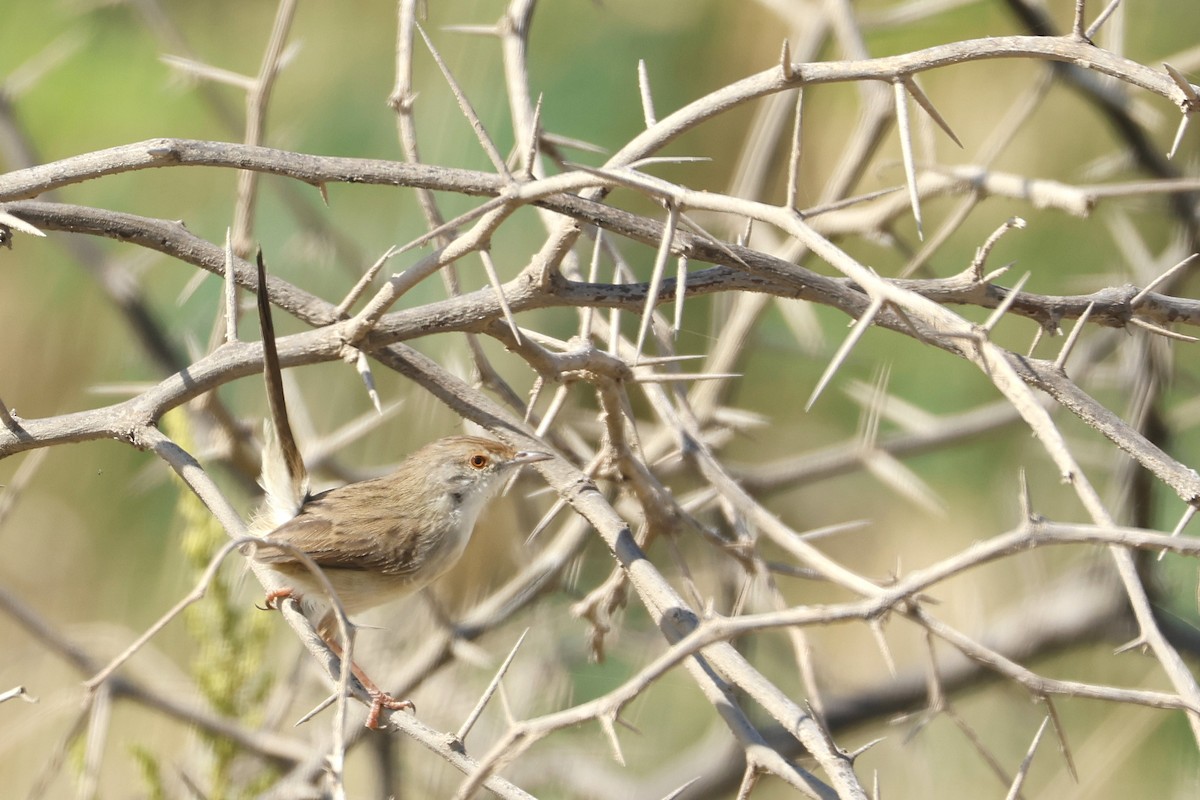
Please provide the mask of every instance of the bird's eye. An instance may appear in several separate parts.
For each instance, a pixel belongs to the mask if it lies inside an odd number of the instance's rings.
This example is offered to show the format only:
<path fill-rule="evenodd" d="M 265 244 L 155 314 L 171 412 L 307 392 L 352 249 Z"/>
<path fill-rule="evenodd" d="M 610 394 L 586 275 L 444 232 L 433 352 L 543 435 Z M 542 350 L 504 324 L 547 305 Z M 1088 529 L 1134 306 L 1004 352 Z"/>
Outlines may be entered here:
<path fill-rule="evenodd" d="M 470 466 L 476 469 L 481 469 L 487 466 L 489 462 L 489 459 L 487 455 L 480 453 L 475 453 L 469 457 L 468 462 Z"/>

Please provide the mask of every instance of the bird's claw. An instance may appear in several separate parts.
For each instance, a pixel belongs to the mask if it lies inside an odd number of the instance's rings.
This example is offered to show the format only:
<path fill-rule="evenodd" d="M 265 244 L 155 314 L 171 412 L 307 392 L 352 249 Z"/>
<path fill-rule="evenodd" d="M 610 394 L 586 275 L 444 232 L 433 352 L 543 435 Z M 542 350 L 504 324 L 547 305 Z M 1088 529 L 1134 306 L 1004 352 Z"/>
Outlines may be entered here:
<path fill-rule="evenodd" d="M 291 588 L 285 588 L 272 591 L 267 594 L 264 601 L 264 605 L 260 606 L 256 605 L 259 610 L 270 611 L 279 610 L 281 602 L 286 599 L 299 599 L 299 595 Z"/>
<path fill-rule="evenodd" d="M 371 691 L 370 695 L 372 701 L 366 723 L 366 727 L 376 730 L 382 729 L 380 718 L 384 710 L 411 710 L 415 712 L 415 704 L 408 700 L 398 700 L 383 691 Z"/>

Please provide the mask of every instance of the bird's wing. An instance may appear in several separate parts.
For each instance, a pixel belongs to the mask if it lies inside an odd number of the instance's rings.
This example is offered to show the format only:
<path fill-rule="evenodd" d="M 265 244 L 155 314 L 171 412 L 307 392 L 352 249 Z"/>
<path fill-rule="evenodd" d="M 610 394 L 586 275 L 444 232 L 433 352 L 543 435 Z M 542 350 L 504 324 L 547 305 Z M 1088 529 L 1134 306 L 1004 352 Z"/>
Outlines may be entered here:
<path fill-rule="evenodd" d="M 266 540 L 287 544 L 308 555 L 319 567 L 326 568 L 370 571 L 398 575 L 406 573 L 414 562 L 416 544 L 408 533 L 417 526 L 406 509 L 382 504 L 360 503 L 349 515 L 336 489 L 316 496 L 305 503 L 299 514 L 267 535 Z M 254 558 L 262 563 L 275 565 L 300 563 L 300 559 L 291 551 L 273 548 L 259 548 Z M 330 506 L 339 505 L 339 513 L 331 513 Z"/>

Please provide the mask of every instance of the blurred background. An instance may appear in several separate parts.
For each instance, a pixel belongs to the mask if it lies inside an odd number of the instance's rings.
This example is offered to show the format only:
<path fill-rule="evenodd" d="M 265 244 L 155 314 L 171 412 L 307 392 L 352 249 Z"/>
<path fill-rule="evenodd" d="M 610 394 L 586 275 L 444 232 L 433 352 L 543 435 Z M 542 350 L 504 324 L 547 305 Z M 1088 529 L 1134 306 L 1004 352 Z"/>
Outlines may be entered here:
<path fill-rule="evenodd" d="M 82 2 L 8 2 L 0 29 L 0 165 L 5 171 L 155 137 L 241 141 L 245 115 L 243 92 L 188 76 L 163 58 L 179 56 L 252 77 L 257 71 L 276 9 L 273 3 Z M 102 660 L 119 651 L 192 587 L 216 533 L 164 464 L 119 442 L 85 442 L 0 460 L 0 587 L 47 625 Z M 117 242 L 58 234 L 0 251 L 0 398 L 17 416 L 39 418 L 108 405 L 165 376 L 102 284 L 113 279 L 139 296 L 178 354 L 205 353 L 221 306 L 221 281 L 180 262 Z M 708 0 L 563 0 L 538 6 L 530 38 L 529 67 L 545 130 L 614 152 L 644 127 L 636 70 L 644 59 L 659 118 L 720 87 L 777 64 L 783 39 L 798 40 L 820 5 Z M 903 481 L 861 468 L 807 477 L 761 492 L 768 506 L 797 531 L 868 519 L 865 529 L 821 540 L 822 549 L 873 580 L 924 566 L 1019 523 L 1018 474 L 1024 469 L 1037 513 L 1059 521 L 1084 521 L 1079 503 L 1025 427 L 1002 424 L 906 459 Z M 991 383 L 968 363 L 886 330 L 870 330 L 813 410 L 802 410 L 849 322 L 839 311 L 773 299 L 750 331 L 726 403 L 762 418 L 722 447 L 727 461 L 769 471 L 778 458 L 852 449 L 861 439 L 867 398 L 879 386 L 925 416 L 883 415 L 884 437 L 919 419 L 932 425 L 999 399 Z M 255 795 L 274 773 L 249 768 L 184 726 L 133 703 L 117 703 L 97 786 L 80 787 L 86 748 L 75 732 L 84 675 L 9 614 L 0 614 L 0 691 L 21 684 L 41 702 L 0 704 L 0 785 L 5 796 L 180 797 L 191 780 L 209 797 Z M 293 50 L 271 97 L 264 144 L 305 153 L 400 160 L 394 113 L 386 103 L 395 79 L 395 5 L 355 1 L 300 4 L 289 38 Z M 561 587 L 472 644 L 411 694 L 427 724 L 453 731 L 525 626 L 533 630 L 507 699 L 520 718 L 604 694 L 662 651 L 644 612 L 630 604 L 601 665 L 588 661 L 586 624 L 571 615 L 571 604 L 606 578 L 613 563 L 598 538 L 583 550 Z M 1003 286 L 1030 272 L 1026 292 L 1075 295 L 1148 280 L 1193 250 L 1165 195 L 1103 201 L 1087 219 L 996 197 L 980 203 L 913 277 L 946 277 L 961 272 L 990 233 L 1015 214 L 1029 224 L 999 241 L 988 266 L 1015 263 Z M 258 725 L 281 718 L 284 729 L 324 695 L 283 623 L 251 608 L 260 598 L 233 562 L 224 571 L 231 595 L 170 626 L 125 668 L 137 680 Z M 863 780 L 878 775 L 886 797 L 999 796 L 1047 711 L 1010 683 L 980 681 L 952 695 L 953 714 L 923 718 L 923 699 L 834 731 L 846 749 L 887 737 L 856 763 Z M 311 188 L 264 176 L 254 234 L 276 275 L 336 303 L 378 255 L 426 230 L 412 190 L 331 184 L 327 208 Z M 693 760 L 707 768 L 729 755 L 730 737 L 684 674 L 672 672 L 626 710 L 625 769 L 600 756 L 608 746 L 594 724 L 542 742 L 511 774 L 538 797 L 587 796 L 562 765 L 587 752 L 596 797 L 662 797 Z M 1074 780 L 1050 733 L 1032 768 L 1026 797 L 1192 797 L 1199 790 L 1197 750 L 1181 713 L 1066 698 L 1056 702 L 1079 778 Z M 1054 85 L 991 164 L 996 171 L 1078 185 L 1146 178 L 1095 105 L 1067 86 Z M 1086 334 L 1085 388 L 1127 419 L 1147 360 L 1154 360 L 1163 449 L 1187 465 L 1198 461 L 1195 347 L 1100 328 Z M 938 130 L 917 130 L 920 164 L 972 164 L 1027 90 L 1047 73 L 1046 63 L 1015 59 L 959 64 L 919 78 L 963 143 L 960 151 Z M 219 244 L 231 222 L 237 174 L 225 169 L 142 170 L 62 188 L 57 200 L 184 222 L 192 233 Z M 1108 567 L 1102 548 L 1055 548 L 1004 559 L 936 587 L 940 616 L 976 634 L 1060 578 Z M 866 0 L 852 5 L 871 57 L 953 41 L 1030 32 L 1009 3 L 990 0 L 929 4 Z M 446 29 L 496 22 L 501 2 L 430 2 L 424 25 L 503 153 L 514 147 L 497 40 Z M 317 480 L 322 486 L 385 469 L 421 443 L 462 429 L 456 416 L 410 382 L 376 369 L 384 405 L 402 404 L 375 433 L 345 443 Z M 459 613 L 515 572 L 527 555 L 522 540 L 552 501 L 529 476 L 486 521 L 462 564 L 435 592 L 448 613 Z M 1166 60 L 1196 82 L 1200 47 L 1193 0 L 1131 0 L 1097 41 L 1155 69 Z M 662 154 L 707 159 L 657 167 L 653 173 L 695 189 L 736 192 L 761 103 L 731 110 L 672 143 Z M 1124 521 L 1171 531 L 1184 505 L 1162 486 L 1138 493 L 1128 461 L 1099 435 L 1063 412 L 1055 416 L 1104 498 Z M 819 86 L 806 95 L 799 205 L 820 204 L 862 110 L 863 86 Z M 491 168 L 427 51 L 417 44 L 415 113 L 424 162 L 480 170 Z M 1123 630 L 1115 613 L 1113 627 L 1049 649 L 1027 665 L 1041 674 L 1102 684 L 1167 689 L 1157 663 L 1134 652 L 1113 656 Z M 868 627 L 841 625 L 807 632 L 819 683 L 829 698 L 867 697 L 893 679 Z M 293 412 L 310 444 L 373 412 L 357 376 L 345 363 L 291 369 Z M 350 797 L 377 796 L 379 765 L 402 772 L 405 797 L 449 797 L 460 778 L 414 744 L 359 747 L 346 770 Z M 385 631 L 364 633 L 367 663 L 398 663 L 437 626 L 420 597 L 371 617 Z M 842 238 L 838 245 L 885 276 L 899 275 L 922 247 L 909 214 L 887 230 Z M 1195 564 L 1171 556 L 1144 565 L 1159 610 L 1186 631 L 1197 628 Z M 170 435 L 188 442 L 247 517 L 257 501 L 252 482 L 179 414 Z M 749 658 L 792 697 L 804 698 L 788 636 L 773 632 L 741 641 Z M 723 333 L 729 296 L 689 300 L 676 351 L 708 353 Z M 1179 113 L 1165 100 L 1101 78 L 1121 96 L 1159 154 L 1169 150 Z M 503 279 L 518 273 L 545 235 L 534 214 L 520 214 L 496 236 L 492 252 Z M 684 541 L 699 583 L 727 613 L 744 577 L 702 545 Z M 904 184 L 899 146 L 891 129 L 851 194 Z M 922 631 L 898 621 L 886 633 L 901 676 L 919 674 L 929 659 Z M 254 436 L 265 408 L 260 379 L 227 383 L 218 394 Z M 461 336 L 433 336 L 410 344 L 467 377 L 471 365 Z M 786 195 L 787 145 L 774 144 L 758 197 L 779 204 Z M 575 310 L 547 309 L 522 315 L 521 324 L 566 339 L 578 325 Z M 804 578 L 779 576 L 779 591 L 793 605 L 843 596 Z M 519 359 L 488 343 L 493 363 L 518 392 L 529 392 L 534 376 Z M 1027 351 L 1037 324 L 1013 317 L 996 330 L 998 343 Z M 925 202 L 925 238 L 955 211 L 957 198 Z M 577 390 L 563 424 L 595 419 L 595 399 Z M 1191 131 L 1172 164 L 1193 177 L 1200 139 Z M 471 745 L 482 753 L 505 722 L 493 707 Z M 407 307 L 446 296 L 441 282 L 431 278 L 403 299 Z M 1043 8 L 1060 32 L 1070 30 L 1073 2 L 1054 0 Z M 654 249 L 623 243 L 624 254 L 644 281 Z M 618 190 L 611 202 L 661 219 L 650 202 Z M 711 217 L 709 230 L 732 241 L 742 226 Z M 447 215 L 471 209 L 478 200 L 445 196 Z M 765 781 L 753 796 L 791 797 L 788 788 Z M 826 41 L 820 59 L 848 58 L 836 40 Z M 464 290 L 486 285 L 484 274 L 463 271 Z M 571 160 L 600 165 L 604 155 L 571 150 Z M 1052 358 L 1062 339 L 1043 341 L 1034 355 Z M 303 330 L 297 321 L 277 315 L 280 335 Z M 712 783 L 712 796 L 735 796 L 733 784 Z M 1182 280 L 1172 293 L 1194 296 L 1195 280 Z M 414 251 L 388 266 L 397 271 L 421 257 Z M 802 265 L 828 275 L 833 269 L 810 257 Z M 988 309 L 954 309 L 981 322 Z M 203 689 L 220 675 L 238 685 Z M 670 565 L 663 542 L 650 555 Z M 276 686 L 300 686 L 281 701 Z"/>

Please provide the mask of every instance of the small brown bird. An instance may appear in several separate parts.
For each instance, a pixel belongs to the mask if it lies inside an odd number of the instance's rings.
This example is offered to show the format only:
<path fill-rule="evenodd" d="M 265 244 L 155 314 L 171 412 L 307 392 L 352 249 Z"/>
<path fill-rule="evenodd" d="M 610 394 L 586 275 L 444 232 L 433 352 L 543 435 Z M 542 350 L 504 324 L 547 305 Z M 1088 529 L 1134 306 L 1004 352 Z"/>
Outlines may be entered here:
<path fill-rule="evenodd" d="M 286 544 L 308 555 L 323 570 L 347 614 L 352 615 L 417 591 L 447 571 L 463 553 L 482 507 L 522 465 L 550 459 L 549 453 L 517 450 L 496 440 L 470 436 L 451 436 L 432 442 L 413 453 L 391 474 L 325 491 L 304 499 L 295 516 L 264 536 L 267 540 Z M 336 617 L 322 585 L 291 551 L 256 546 L 251 558 L 252 568 L 268 589 L 267 606 L 272 609 L 285 597 L 297 598 L 306 616 L 316 624 L 319 633 L 340 655 L 342 651 L 335 641 Z M 351 666 L 374 700 L 367 725 L 376 728 L 382 708 L 409 708 L 411 703 L 393 699 L 368 680 L 357 665 Z"/>

